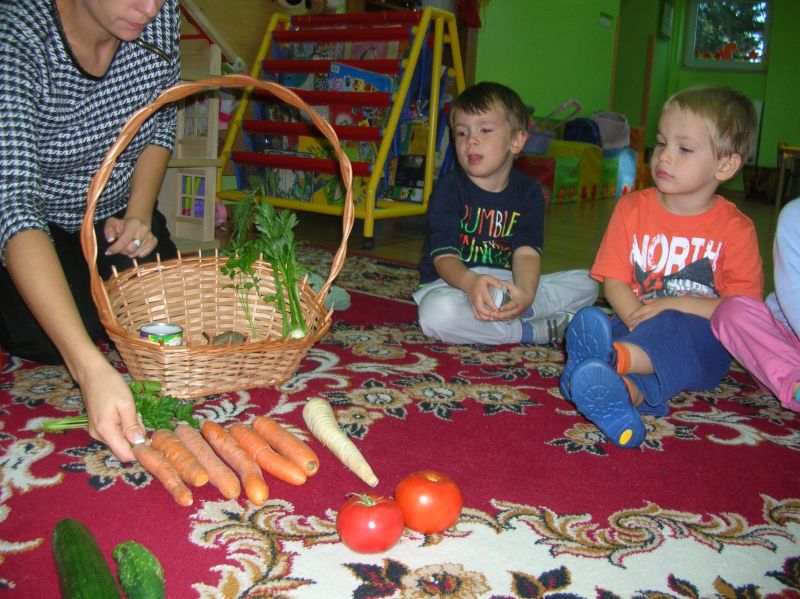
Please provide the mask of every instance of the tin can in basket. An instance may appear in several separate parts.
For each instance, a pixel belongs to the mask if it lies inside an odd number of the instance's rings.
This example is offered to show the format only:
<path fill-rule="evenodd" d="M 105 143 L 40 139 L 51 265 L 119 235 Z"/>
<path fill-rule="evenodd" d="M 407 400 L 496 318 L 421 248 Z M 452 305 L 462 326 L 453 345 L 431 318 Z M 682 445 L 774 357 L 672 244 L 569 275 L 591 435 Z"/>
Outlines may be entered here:
<path fill-rule="evenodd" d="M 177 325 L 166 323 L 150 323 L 142 326 L 139 330 L 140 332 L 140 338 L 158 344 L 162 344 L 166 346 L 180 346 L 182 343 L 182 338 L 183 328 Z"/>

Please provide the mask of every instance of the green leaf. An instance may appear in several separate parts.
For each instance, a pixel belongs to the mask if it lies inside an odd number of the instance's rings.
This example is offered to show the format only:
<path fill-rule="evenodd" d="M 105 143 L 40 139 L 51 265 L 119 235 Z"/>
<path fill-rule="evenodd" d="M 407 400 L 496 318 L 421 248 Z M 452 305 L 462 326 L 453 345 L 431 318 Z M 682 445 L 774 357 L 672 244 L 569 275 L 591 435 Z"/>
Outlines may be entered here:
<path fill-rule="evenodd" d="M 129 383 L 137 411 L 141 415 L 143 423 L 146 429 L 151 430 L 168 429 L 173 430 L 179 421 L 187 422 L 195 428 L 199 428 L 199 423 L 193 416 L 194 402 L 190 400 L 182 400 L 170 395 L 161 396 L 161 384 L 156 381 L 134 381 Z M 43 421 L 42 428 L 43 432 L 53 433 L 75 428 L 88 428 L 88 417 L 85 413 L 81 415 Z"/>

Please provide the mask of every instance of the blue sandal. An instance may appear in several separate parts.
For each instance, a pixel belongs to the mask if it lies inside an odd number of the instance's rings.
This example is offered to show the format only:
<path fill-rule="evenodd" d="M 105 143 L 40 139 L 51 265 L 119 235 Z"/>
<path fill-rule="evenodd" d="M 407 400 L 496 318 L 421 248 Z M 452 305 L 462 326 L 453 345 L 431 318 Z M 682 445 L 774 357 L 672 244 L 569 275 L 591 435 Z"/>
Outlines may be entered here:
<path fill-rule="evenodd" d="M 570 381 L 572 373 L 576 366 L 589 358 L 596 358 L 611 363 L 615 355 L 610 319 L 607 314 L 597 307 L 591 306 L 582 309 L 574 316 L 566 331 L 566 346 L 567 360 L 559 382 L 560 391 L 564 398 L 571 400 Z"/>
<path fill-rule="evenodd" d="M 593 423 L 617 446 L 627 448 L 636 448 L 644 442 L 646 435 L 646 430 L 639 413 L 631 402 L 628 388 L 620 375 L 606 362 L 592 357 L 577 365 L 571 375 L 570 384 L 573 400 L 580 413 Z"/>

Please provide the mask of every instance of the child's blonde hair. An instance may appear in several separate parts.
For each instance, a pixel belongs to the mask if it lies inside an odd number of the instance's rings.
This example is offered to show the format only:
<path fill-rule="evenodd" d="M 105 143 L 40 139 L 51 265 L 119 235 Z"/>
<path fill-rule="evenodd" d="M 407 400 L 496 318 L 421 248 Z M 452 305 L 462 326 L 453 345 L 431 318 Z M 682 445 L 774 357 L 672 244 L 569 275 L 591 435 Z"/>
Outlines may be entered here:
<path fill-rule="evenodd" d="M 676 106 L 683 111 L 690 111 L 705 119 L 710 134 L 715 157 L 725 158 L 738 153 L 742 158 L 742 163 L 746 162 L 752 155 L 755 149 L 758 126 L 756 111 L 751 101 L 743 94 L 726 86 L 716 86 L 704 85 L 691 87 L 676 93 L 666 101 L 663 108 Z"/>
<path fill-rule="evenodd" d="M 497 105 L 503 108 L 513 131 L 526 131 L 527 127 L 529 111 L 517 93 L 507 86 L 498 83 L 488 82 L 481 82 L 467 88 L 457 96 L 452 105 L 450 116 L 451 128 L 453 124 L 453 119 L 456 111 L 471 115 L 487 112 Z"/>

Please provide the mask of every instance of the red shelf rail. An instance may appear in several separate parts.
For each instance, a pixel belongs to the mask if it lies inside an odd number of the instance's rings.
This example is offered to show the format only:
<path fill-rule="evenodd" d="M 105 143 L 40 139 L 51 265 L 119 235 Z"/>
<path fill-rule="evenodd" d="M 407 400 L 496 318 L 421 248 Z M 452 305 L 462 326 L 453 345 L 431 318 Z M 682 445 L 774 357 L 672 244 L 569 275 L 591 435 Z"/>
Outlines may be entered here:
<path fill-rule="evenodd" d="M 332 15 L 298 15 L 291 18 L 291 27 L 328 27 L 362 25 L 401 24 L 412 25 L 419 22 L 422 13 L 411 11 L 384 11 L 382 12 L 340 14 Z"/>
<path fill-rule="evenodd" d="M 265 60 L 261 62 L 263 70 L 270 73 L 312 73 L 325 74 L 329 73 L 332 60 L 322 59 L 314 59 L 310 60 Z M 335 62 L 378 73 L 398 76 L 401 72 L 401 60 L 373 59 L 342 59 Z"/>
<path fill-rule="evenodd" d="M 277 30 L 273 32 L 273 40 L 278 43 L 340 42 L 389 41 L 409 41 L 411 37 L 411 28 L 404 26 L 388 26 L 386 27 L 351 27 L 344 29 Z"/>
<path fill-rule="evenodd" d="M 268 135 L 291 135 L 320 136 L 318 129 L 311 123 L 290 122 L 267 120 L 248 119 L 243 121 L 243 129 L 247 132 Z M 333 127 L 337 135 L 341 139 L 352 141 L 380 142 L 383 134 L 383 129 L 379 127 L 337 125 Z"/>
<path fill-rule="evenodd" d="M 392 97 L 390 93 L 376 92 L 337 92 L 327 91 L 305 90 L 297 89 L 293 90 L 302 100 L 311 105 L 335 105 L 358 106 L 387 107 L 392 107 Z M 275 97 L 271 94 L 262 90 L 254 90 L 253 96 L 258 99 L 271 99 Z"/>
<path fill-rule="evenodd" d="M 231 151 L 231 159 L 240 164 L 244 164 L 290 170 L 306 171 L 333 174 L 339 174 L 339 165 L 338 160 L 293 156 L 269 154 L 247 151 Z M 371 173 L 371 164 L 364 162 L 352 162 L 353 176 L 369 177 Z"/>

